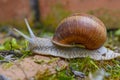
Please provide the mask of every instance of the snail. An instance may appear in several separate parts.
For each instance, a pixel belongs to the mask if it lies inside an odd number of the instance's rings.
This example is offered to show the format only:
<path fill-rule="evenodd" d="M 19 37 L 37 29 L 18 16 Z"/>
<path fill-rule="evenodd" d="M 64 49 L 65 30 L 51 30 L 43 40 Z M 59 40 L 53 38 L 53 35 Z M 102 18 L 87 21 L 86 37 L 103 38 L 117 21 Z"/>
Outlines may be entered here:
<path fill-rule="evenodd" d="M 43 55 L 48 55 L 60 57 L 65 58 L 74 58 L 89 57 L 95 60 L 109 60 L 120 56 L 120 54 L 118 53 L 113 52 L 115 51 L 110 50 L 103 46 L 107 38 L 106 28 L 105 27 L 102 21 L 101 21 L 97 18 L 94 16 L 86 14 L 82 14 L 78 15 L 73 15 L 68 17 L 61 21 L 61 22 L 57 28 L 53 37 L 54 38 L 44 38 L 36 37 L 32 31 L 28 22 L 26 18 L 25 21 L 25 22 L 27 26 L 28 30 L 30 34 L 30 37 L 27 36 L 20 31 L 14 28 L 14 30 L 20 34 L 22 36 L 29 41 L 29 49 L 34 53 L 40 54 Z"/>

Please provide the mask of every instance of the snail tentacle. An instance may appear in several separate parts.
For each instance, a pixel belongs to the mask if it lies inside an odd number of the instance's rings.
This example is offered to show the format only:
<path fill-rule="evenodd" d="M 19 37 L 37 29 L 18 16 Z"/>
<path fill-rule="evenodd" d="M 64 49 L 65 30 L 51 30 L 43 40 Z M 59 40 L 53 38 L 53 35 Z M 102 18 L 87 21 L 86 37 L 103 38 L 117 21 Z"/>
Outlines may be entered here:
<path fill-rule="evenodd" d="M 34 38 L 36 37 L 33 32 L 32 29 L 31 29 L 29 24 L 26 18 L 24 19 L 28 30 L 30 34 L 30 37 L 29 37 L 17 29 L 15 28 L 13 29 L 17 32 L 27 40 L 31 43 L 34 43 Z"/>
<path fill-rule="evenodd" d="M 15 28 L 12 30 L 14 30 L 23 37 L 31 43 L 34 43 L 34 38 L 31 38 L 26 35 L 17 29 Z"/>
<path fill-rule="evenodd" d="M 30 26 L 27 19 L 25 17 L 25 22 L 27 27 L 31 37 L 32 38 L 36 37 L 35 36 L 31 28 L 30 27 Z"/>
<path fill-rule="evenodd" d="M 22 36 L 27 40 L 31 42 L 31 38 L 24 34 L 20 31 L 18 29 L 14 28 L 13 30 L 14 30 Z"/>

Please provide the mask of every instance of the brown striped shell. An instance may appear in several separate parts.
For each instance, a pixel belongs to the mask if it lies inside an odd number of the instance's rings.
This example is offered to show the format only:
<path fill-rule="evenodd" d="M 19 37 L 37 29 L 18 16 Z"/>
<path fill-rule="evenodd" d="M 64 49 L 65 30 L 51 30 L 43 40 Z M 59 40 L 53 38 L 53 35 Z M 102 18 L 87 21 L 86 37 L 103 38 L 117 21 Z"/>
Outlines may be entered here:
<path fill-rule="evenodd" d="M 53 43 L 57 45 L 67 47 L 82 46 L 88 49 L 91 49 L 92 50 L 100 48 L 105 42 L 107 38 L 106 29 L 106 28 L 103 23 L 103 22 L 99 20 L 99 19 L 94 16 L 86 14 L 79 14 L 81 15 L 76 15 L 68 17 L 61 21 L 61 22 L 58 26 L 52 40 Z"/>

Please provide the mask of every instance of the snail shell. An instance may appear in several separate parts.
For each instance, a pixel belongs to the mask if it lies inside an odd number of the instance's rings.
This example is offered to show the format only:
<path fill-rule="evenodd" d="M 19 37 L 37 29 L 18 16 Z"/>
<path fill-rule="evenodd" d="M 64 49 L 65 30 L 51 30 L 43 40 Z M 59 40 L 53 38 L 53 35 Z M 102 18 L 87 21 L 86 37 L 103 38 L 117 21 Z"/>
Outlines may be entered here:
<path fill-rule="evenodd" d="M 60 46 L 69 47 L 79 46 L 81 45 L 88 49 L 97 49 L 101 47 L 103 45 L 107 38 L 106 29 L 106 28 L 102 21 L 101 21 L 97 18 L 94 16 L 86 14 L 78 14 L 80 15 L 75 15 L 65 18 L 58 26 L 52 40 L 53 43 Z"/>

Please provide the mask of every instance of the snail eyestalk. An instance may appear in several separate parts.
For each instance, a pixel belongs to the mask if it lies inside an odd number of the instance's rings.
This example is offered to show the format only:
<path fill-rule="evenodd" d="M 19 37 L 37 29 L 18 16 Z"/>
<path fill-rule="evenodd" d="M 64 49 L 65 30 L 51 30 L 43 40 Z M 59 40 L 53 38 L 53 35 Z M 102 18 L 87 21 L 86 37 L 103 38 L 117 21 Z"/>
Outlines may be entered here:
<path fill-rule="evenodd" d="M 20 34 L 22 36 L 29 41 L 31 41 L 31 38 L 30 38 L 24 34 L 20 31 L 15 28 L 13 29 Z"/>
<path fill-rule="evenodd" d="M 29 32 L 30 33 L 30 37 L 27 36 L 20 31 L 14 28 L 15 31 L 17 32 L 27 40 L 32 43 L 34 42 L 35 35 L 34 34 L 31 29 L 29 24 L 26 18 L 24 19 Z"/>
<path fill-rule="evenodd" d="M 30 26 L 26 18 L 24 19 L 27 27 L 31 37 L 32 38 L 36 37 L 35 36 L 31 28 L 30 27 Z"/>

